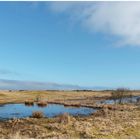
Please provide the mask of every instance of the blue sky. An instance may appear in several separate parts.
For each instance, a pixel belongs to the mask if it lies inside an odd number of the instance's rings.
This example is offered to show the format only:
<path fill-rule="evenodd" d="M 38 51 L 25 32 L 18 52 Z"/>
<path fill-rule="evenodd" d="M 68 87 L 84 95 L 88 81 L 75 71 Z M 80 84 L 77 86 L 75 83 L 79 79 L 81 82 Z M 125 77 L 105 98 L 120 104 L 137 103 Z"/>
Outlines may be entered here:
<path fill-rule="evenodd" d="M 99 2 L 84 3 L 64 2 L 34 2 L 0 2 L 0 79 L 26 81 L 49 82 L 63 84 L 69 84 L 83 86 L 95 86 L 118 87 L 140 88 L 140 37 L 139 39 L 140 32 L 139 28 L 140 18 L 135 15 L 140 12 L 140 3 L 136 3 L 133 7 L 132 3 L 119 3 L 117 7 L 115 7 L 116 4 L 107 2 L 103 3 Z M 131 4 L 133 8 L 129 8 L 130 13 L 125 12 L 129 9 L 121 7 L 127 7 Z M 131 22 L 127 19 L 132 19 L 137 21 L 137 24 Z M 116 9 L 115 13 L 110 11 Z"/>

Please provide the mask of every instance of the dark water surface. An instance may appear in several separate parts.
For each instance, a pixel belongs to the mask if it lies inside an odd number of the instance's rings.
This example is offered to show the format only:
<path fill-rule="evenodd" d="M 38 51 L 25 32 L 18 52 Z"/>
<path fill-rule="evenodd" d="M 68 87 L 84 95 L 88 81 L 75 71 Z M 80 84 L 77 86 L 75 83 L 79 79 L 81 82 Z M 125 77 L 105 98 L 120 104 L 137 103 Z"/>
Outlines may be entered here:
<path fill-rule="evenodd" d="M 115 99 L 117 100 L 112 99 L 108 99 L 103 101 L 98 102 L 98 104 L 110 104 L 121 103 L 119 102 L 124 103 L 136 103 L 140 101 L 140 96 L 134 96 L 130 97 L 126 97 L 120 100 L 121 99 Z"/>
<path fill-rule="evenodd" d="M 26 106 L 23 104 L 6 104 L 2 106 L 0 106 L 0 120 L 4 120 L 14 118 L 21 118 L 28 117 L 32 115 L 32 112 L 37 111 L 42 111 L 46 117 L 53 117 L 64 113 L 68 113 L 74 116 L 81 115 L 89 115 L 97 110 L 97 109 L 90 108 L 84 107 L 64 107 L 64 105 L 54 104 L 49 104 L 45 107 L 40 107 L 35 104 L 34 106 Z"/>

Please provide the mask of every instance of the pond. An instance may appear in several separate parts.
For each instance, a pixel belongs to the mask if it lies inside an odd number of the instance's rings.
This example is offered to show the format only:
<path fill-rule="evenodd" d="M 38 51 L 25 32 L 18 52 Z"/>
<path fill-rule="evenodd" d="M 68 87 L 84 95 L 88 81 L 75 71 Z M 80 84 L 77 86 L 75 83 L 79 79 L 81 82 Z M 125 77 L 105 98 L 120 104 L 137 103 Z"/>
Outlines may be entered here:
<path fill-rule="evenodd" d="M 65 107 L 64 105 L 54 104 L 49 104 L 45 107 L 40 107 L 35 104 L 36 105 L 30 106 L 26 106 L 23 104 L 4 104 L 6 105 L 1 105 L 0 108 L 0 120 L 3 120 L 15 118 L 21 118 L 30 117 L 34 111 L 39 111 L 43 112 L 46 117 L 52 117 L 65 113 L 69 113 L 69 114 L 74 116 L 83 115 L 89 115 L 95 112 L 96 112 L 97 109 L 85 107 Z"/>
<path fill-rule="evenodd" d="M 130 97 L 126 97 L 121 99 L 122 100 L 118 99 L 113 100 L 115 99 L 109 99 L 102 101 L 98 102 L 98 104 L 111 104 L 120 103 L 121 100 L 121 103 L 136 103 L 140 101 L 140 96 L 134 96 Z"/>

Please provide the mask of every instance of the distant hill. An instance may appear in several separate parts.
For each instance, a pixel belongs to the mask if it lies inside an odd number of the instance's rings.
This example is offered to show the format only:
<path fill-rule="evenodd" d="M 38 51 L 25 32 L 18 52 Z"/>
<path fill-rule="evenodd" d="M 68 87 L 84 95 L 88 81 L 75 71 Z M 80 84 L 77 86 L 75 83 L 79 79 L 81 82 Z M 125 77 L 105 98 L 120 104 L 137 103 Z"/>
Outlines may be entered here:
<path fill-rule="evenodd" d="M 12 80 L 0 79 L 0 90 L 99 90 L 112 89 L 110 88 L 98 86 L 92 87 L 83 87 L 76 85 L 62 84 L 52 83 L 46 82 L 42 82 L 26 81 Z"/>

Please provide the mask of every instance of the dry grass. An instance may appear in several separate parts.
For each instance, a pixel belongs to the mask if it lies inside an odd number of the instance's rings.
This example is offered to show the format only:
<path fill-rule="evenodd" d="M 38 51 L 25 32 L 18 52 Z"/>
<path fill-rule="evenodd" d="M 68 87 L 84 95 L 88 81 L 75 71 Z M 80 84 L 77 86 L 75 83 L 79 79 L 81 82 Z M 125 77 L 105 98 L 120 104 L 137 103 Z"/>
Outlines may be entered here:
<path fill-rule="evenodd" d="M 61 123 L 67 124 L 70 123 L 70 117 L 68 113 L 64 113 L 64 114 L 58 116 L 58 122 Z"/>
<path fill-rule="evenodd" d="M 45 101 L 39 101 L 41 102 L 37 102 L 37 104 L 39 107 L 43 107 L 47 106 L 47 102 Z"/>
<path fill-rule="evenodd" d="M 68 104 L 64 103 L 63 105 L 66 107 L 80 107 L 82 105 L 80 104 Z"/>
<path fill-rule="evenodd" d="M 43 112 L 39 111 L 36 111 L 32 113 L 32 118 L 43 118 L 44 116 Z"/>
<path fill-rule="evenodd" d="M 28 99 L 35 100 L 36 100 L 36 97 L 41 96 L 42 98 L 47 100 L 48 101 L 54 101 L 58 102 L 62 101 L 73 102 L 76 104 L 76 102 L 80 102 L 81 98 L 83 100 L 87 99 L 85 100 L 91 99 L 89 100 L 94 100 L 93 98 L 98 96 L 99 97 L 110 96 L 110 92 L 104 92 L 106 93 L 98 92 L 86 92 L 80 91 L 82 92 L 70 91 L 11 91 L 13 92 L 5 91 L 0 91 L 0 103 L 12 103 L 10 102 L 16 103 L 23 102 Z"/>
<path fill-rule="evenodd" d="M 124 111 L 116 110 L 111 110 L 107 109 L 101 110 L 94 114 L 86 117 L 76 117 L 70 116 L 70 115 L 65 113 L 65 114 L 58 116 L 54 118 L 39 118 L 41 119 L 32 118 L 13 120 L 8 121 L 4 122 L 0 122 L 0 138 L 43 138 L 41 139 L 47 138 L 45 139 L 50 138 L 50 139 L 55 138 L 55 139 L 62 138 L 60 139 L 65 138 L 65 139 L 70 138 L 102 138 L 140 138 L 140 111 L 139 109 L 135 107 L 131 107 L 130 110 L 122 110 Z"/>
<path fill-rule="evenodd" d="M 139 106 L 134 104 L 128 105 L 123 105 L 103 105 L 103 109 L 92 115 L 85 117 L 77 116 L 79 117 L 73 117 L 67 114 L 61 115 L 55 118 L 44 118 L 42 113 L 38 112 L 33 112 L 33 118 L 29 118 L 23 119 L 6 121 L 4 122 L 0 121 L 0 138 L 36 138 L 41 139 L 48 138 L 52 139 L 53 138 L 66 138 L 64 139 L 71 138 L 140 138 L 140 109 L 136 108 Z M 81 91 L 79 92 L 73 91 L 19 91 L 0 91 L 0 104 L 5 103 L 18 103 L 25 102 L 25 100 L 33 100 L 40 96 L 49 103 L 60 103 L 68 106 L 71 105 L 81 105 L 90 106 L 90 107 L 94 106 L 96 101 L 104 100 L 111 97 L 111 91 L 100 92 L 92 91 L 93 92 Z M 140 95 L 140 91 L 136 91 L 131 94 L 134 95 Z"/>
<path fill-rule="evenodd" d="M 25 103 L 25 105 L 29 106 L 33 106 L 34 105 L 34 101 L 30 100 L 26 100 Z"/>
<path fill-rule="evenodd" d="M 5 103 L 24 103 L 26 99 L 27 100 L 35 100 L 38 98 L 36 97 L 41 97 L 43 99 L 47 100 L 47 102 L 53 102 L 60 103 L 64 103 L 68 105 L 73 104 L 82 104 L 91 105 L 95 104 L 96 101 L 103 100 L 107 98 L 111 97 L 111 92 L 113 91 L 93 91 L 89 92 L 85 91 L 51 91 L 10 91 L 12 92 L 6 91 L 0 91 L 0 104 Z M 132 92 L 132 95 L 140 95 L 140 91 L 134 91 L 136 92 Z"/>

